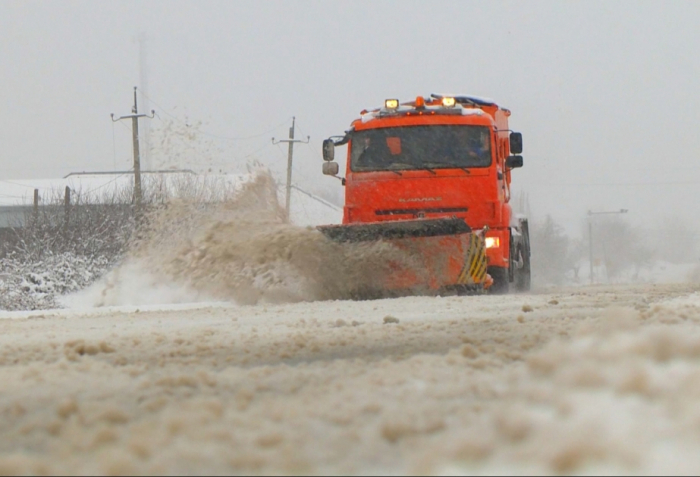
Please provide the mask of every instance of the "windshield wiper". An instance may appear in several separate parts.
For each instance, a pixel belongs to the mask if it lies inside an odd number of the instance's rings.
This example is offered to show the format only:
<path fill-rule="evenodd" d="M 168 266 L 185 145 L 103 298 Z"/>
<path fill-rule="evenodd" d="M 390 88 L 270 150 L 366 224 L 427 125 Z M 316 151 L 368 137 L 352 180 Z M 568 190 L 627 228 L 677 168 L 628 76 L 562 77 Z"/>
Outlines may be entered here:
<path fill-rule="evenodd" d="M 429 164 L 433 165 L 446 166 L 449 168 L 457 168 L 463 170 L 466 174 L 471 174 L 470 170 L 467 168 L 463 166 L 455 165 L 447 163 L 439 162 L 435 162 L 429 162 Z"/>
<path fill-rule="evenodd" d="M 414 170 L 425 170 L 435 175 L 437 174 L 434 169 L 426 166 L 406 163 L 394 163 L 384 170 L 393 172 L 399 175 L 404 175 L 399 171 Z M 396 169 L 391 166 L 404 166 L 404 168 Z"/>
<path fill-rule="evenodd" d="M 407 163 L 395 162 L 389 166 L 386 170 L 396 173 L 396 174 L 402 176 L 403 174 L 399 171 L 402 170 L 407 170 L 406 167 L 412 167 L 412 165 Z M 399 166 L 400 169 L 395 169 L 394 166 Z M 403 168 L 400 166 L 404 166 Z"/>

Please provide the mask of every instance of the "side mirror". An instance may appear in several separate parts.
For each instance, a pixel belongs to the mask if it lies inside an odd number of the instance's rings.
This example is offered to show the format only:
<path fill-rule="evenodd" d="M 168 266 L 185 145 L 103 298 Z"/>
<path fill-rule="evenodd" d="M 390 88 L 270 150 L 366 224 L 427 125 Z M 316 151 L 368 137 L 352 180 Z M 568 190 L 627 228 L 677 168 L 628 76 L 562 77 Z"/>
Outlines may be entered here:
<path fill-rule="evenodd" d="M 513 155 L 515 156 L 510 156 L 506 158 L 506 167 L 510 169 L 520 168 L 523 167 L 523 157 L 519 155 Z"/>
<path fill-rule="evenodd" d="M 510 141 L 510 150 L 511 154 L 521 154 L 523 151 L 523 146 L 522 133 L 512 132 L 509 137 Z"/>
<path fill-rule="evenodd" d="M 331 139 L 325 139 L 322 146 L 323 152 L 323 160 L 329 162 L 334 161 L 335 142 Z M 324 170 L 325 172 L 325 167 Z"/>
<path fill-rule="evenodd" d="M 324 175 L 337 176 L 339 172 L 339 164 L 335 162 L 325 162 L 324 161 L 322 170 Z"/>

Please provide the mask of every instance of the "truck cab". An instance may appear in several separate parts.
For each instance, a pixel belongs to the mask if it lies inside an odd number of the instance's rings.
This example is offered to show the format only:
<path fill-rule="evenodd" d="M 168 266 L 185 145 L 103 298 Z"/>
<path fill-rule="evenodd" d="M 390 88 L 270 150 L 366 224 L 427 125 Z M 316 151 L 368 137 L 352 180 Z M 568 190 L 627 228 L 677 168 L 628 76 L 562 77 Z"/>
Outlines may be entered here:
<path fill-rule="evenodd" d="M 471 229 L 480 231 L 485 238 L 488 273 L 493 280 L 492 292 L 506 292 L 512 286 L 521 292 L 530 288 L 530 252 L 527 220 L 521 217 L 515 218 L 509 203 L 512 170 L 523 166 L 522 151 L 522 136 L 509 130 L 508 123 L 510 111 L 490 100 L 473 96 L 433 95 L 427 98 L 419 96 L 414 101 L 402 103 L 395 99 L 386 100 L 383 108 L 362 112 L 342 138 L 332 138 L 324 142 L 324 174 L 337 176 L 339 167 L 333 160 L 335 146 L 348 144 L 344 184 L 346 188 L 343 224 L 374 223 L 422 219 L 455 218 L 463 220 Z"/>

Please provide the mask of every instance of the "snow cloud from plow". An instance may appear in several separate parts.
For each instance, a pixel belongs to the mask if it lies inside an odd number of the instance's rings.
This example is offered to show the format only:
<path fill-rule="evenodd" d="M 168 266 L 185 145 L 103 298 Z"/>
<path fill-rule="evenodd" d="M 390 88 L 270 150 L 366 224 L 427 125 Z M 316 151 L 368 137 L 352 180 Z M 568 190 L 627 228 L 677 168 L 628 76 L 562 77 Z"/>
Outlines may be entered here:
<path fill-rule="evenodd" d="M 396 265 L 410 266 L 413 260 L 409 253 L 384 242 L 345 244 L 332 242 L 315 229 L 295 226 L 287 222 L 277 199 L 277 188 L 269 172 L 260 172 L 230 200 L 215 205 L 186 201 L 172 202 L 149 214 L 146 225 L 135 241 L 131 252 L 121 265 L 93 287 L 67 300 L 70 306 L 99 306 L 179 303 L 197 301 L 231 301 L 242 305 L 340 299 L 360 297 L 367 291 L 380 289 L 388 274 Z"/>

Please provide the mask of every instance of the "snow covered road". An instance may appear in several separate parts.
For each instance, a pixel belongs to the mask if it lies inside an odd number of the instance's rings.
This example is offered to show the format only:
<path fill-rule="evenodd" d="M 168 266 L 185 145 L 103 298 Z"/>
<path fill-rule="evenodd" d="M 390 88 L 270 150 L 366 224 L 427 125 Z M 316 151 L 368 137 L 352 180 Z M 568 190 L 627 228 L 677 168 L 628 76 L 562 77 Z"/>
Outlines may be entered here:
<path fill-rule="evenodd" d="M 113 309 L 0 315 L 0 335 L 0 473 L 83 474 L 158 473 L 562 473 L 575 472 L 700 473 L 700 298 L 698 285 L 648 286 L 573 289 L 529 295 L 427 298 L 416 297 L 362 302 L 335 301 L 274 305 L 239 306 L 218 304 L 162 309 Z"/>

